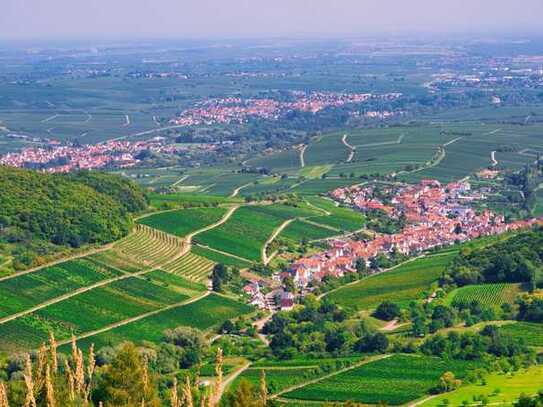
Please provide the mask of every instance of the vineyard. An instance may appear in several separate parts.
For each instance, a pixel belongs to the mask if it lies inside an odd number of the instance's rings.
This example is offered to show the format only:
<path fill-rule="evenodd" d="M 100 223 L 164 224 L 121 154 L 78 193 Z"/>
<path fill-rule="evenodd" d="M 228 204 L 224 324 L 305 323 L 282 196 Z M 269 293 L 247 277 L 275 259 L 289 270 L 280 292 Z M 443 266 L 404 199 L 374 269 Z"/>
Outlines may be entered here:
<path fill-rule="evenodd" d="M 227 222 L 218 227 L 198 235 L 195 239 L 200 243 L 209 247 L 245 258 L 251 261 L 260 261 L 261 251 L 266 241 L 276 228 L 280 226 L 286 220 L 300 216 L 308 216 L 315 213 L 313 210 L 278 204 L 266 206 L 248 206 L 239 208 Z"/>
<path fill-rule="evenodd" d="M 516 339 L 523 340 L 527 345 L 537 347 L 543 347 L 543 324 L 537 323 L 521 322 L 510 324 L 503 325 L 499 328 L 501 332 L 509 334 Z"/>
<path fill-rule="evenodd" d="M 474 301 L 478 302 L 482 305 L 489 307 L 498 308 L 504 303 L 513 304 L 517 295 L 521 292 L 521 288 L 520 284 L 515 284 L 497 283 L 494 284 L 470 285 L 453 290 L 446 298 L 446 303 L 450 305 L 460 306 L 461 305 L 467 305 Z"/>
<path fill-rule="evenodd" d="M 135 232 L 119 242 L 110 250 L 99 254 L 98 258 L 105 263 L 127 271 L 133 271 L 143 268 L 153 268 L 173 260 L 180 255 L 183 248 L 183 241 L 176 237 L 155 229 L 142 225 L 137 225 Z"/>
<path fill-rule="evenodd" d="M 455 256 L 455 252 L 448 252 L 444 254 L 425 257 L 417 259 L 399 266 L 392 270 L 363 279 L 355 283 L 331 292 L 328 296 L 340 305 L 344 307 L 356 310 L 370 309 L 375 307 L 386 299 L 407 307 L 410 301 L 421 299 L 423 292 L 430 288 L 431 284 L 437 281 L 451 260 Z"/>
<path fill-rule="evenodd" d="M 318 401 L 352 401 L 367 404 L 386 403 L 392 405 L 403 404 L 423 396 L 438 384 L 440 376 L 447 371 L 452 371 L 458 377 L 463 377 L 467 371 L 478 366 L 473 362 L 459 361 L 445 361 L 438 358 L 398 354 L 368 363 L 284 394 L 282 397 L 290 399 Z"/>
<path fill-rule="evenodd" d="M 29 309 L 39 304 L 86 286 L 90 286 L 98 282 L 119 276 L 120 272 L 109 267 L 94 262 L 90 259 L 84 258 L 65 262 L 30 273 L 0 281 L 0 318 Z"/>
<path fill-rule="evenodd" d="M 88 348 L 93 342 L 98 348 L 120 343 L 127 340 L 140 344 L 144 341 L 157 342 L 161 340 L 166 329 L 172 329 L 179 326 L 188 326 L 204 330 L 220 324 L 229 319 L 251 312 L 253 308 L 249 306 L 219 295 L 211 294 L 195 302 L 168 309 L 156 314 L 142 319 L 81 340 L 77 343 L 84 348 Z"/>
<path fill-rule="evenodd" d="M 77 335 L 105 327 L 135 316 L 183 302 L 202 291 L 200 286 L 191 286 L 181 279 L 171 279 L 165 280 L 156 270 L 143 277 L 131 277 L 115 281 L 107 285 L 84 292 L 31 313 L 0 325 L 0 348 L 4 349 L 17 350 L 36 348 L 47 338 L 51 330 L 59 340 L 68 339 L 73 333 Z"/>
<path fill-rule="evenodd" d="M 200 229 L 208 225 L 218 222 L 224 215 L 227 211 L 227 208 L 221 207 L 215 207 L 211 208 L 191 208 L 172 211 L 168 211 L 147 216 L 139 220 L 138 223 L 156 229 L 160 230 L 169 234 L 181 237 Z"/>
<path fill-rule="evenodd" d="M 192 253 L 189 253 L 162 267 L 164 270 L 192 281 L 199 282 L 205 282 L 208 278 L 215 263 L 207 259 Z"/>

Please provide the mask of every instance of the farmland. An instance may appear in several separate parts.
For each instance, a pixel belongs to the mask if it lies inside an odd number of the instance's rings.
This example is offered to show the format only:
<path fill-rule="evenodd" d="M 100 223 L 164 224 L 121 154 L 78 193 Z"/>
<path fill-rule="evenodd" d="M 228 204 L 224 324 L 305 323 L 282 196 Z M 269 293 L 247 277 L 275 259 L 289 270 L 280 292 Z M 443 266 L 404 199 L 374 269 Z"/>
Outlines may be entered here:
<path fill-rule="evenodd" d="M 354 310 L 372 309 L 385 300 L 389 300 L 406 307 L 411 301 L 421 299 L 422 293 L 430 288 L 431 284 L 437 281 L 455 254 L 455 252 L 424 257 L 405 263 L 392 270 L 366 278 L 331 292 L 327 296 L 342 306 Z"/>
<path fill-rule="evenodd" d="M 331 200 L 319 197 L 306 197 L 308 202 L 318 208 L 328 213 L 330 213 L 310 218 L 312 222 L 333 228 L 339 231 L 354 231 L 362 228 L 365 222 L 365 218 L 361 213 L 349 208 L 336 206 L 336 204 Z"/>
<path fill-rule="evenodd" d="M 89 259 L 77 259 L 41 269 L 32 273 L 12 277 L 0 282 L 0 317 L 23 311 L 44 302 L 86 286 L 90 286 L 97 282 L 120 276 L 120 272 L 109 267 L 96 263 Z"/>
<path fill-rule="evenodd" d="M 281 238 L 296 243 L 298 243 L 303 240 L 308 241 L 328 238 L 337 235 L 338 231 L 330 228 L 321 226 L 302 220 L 295 220 L 284 229 L 280 235 Z"/>
<path fill-rule="evenodd" d="M 159 342 L 165 330 L 181 326 L 188 326 L 200 329 L 206 330 L 227 320 L 250 312 L 253 308 L 223 296 L 213 294 L 192 303 L 171 308 L 151 316 L 87 338 L 79 341 L 80 346 L 85 348 L 94 343 L 97 347 L 108 346 L 128 340 L 138 343 L 142 343 L 142 341 Z"/>
<path fill-rule="evenodd" d="M 49 332 L 54 332 L 55 336 L 60 340 L 69 338 L 72 332 L 76 335 L 101 328 L 147 312 L 159 310 L 169 305 L 180 303 L 201 292 L 201 286 L 191 286 L 179 279 L 175 280 L 170 278 L 166 284 L 163 276 L 155 272 L 149 274 L 144 278 L 133 277 L 116 281 L 104 286 L 93 289 L 48 306 L 32 313 L 0 325 L 0 331 L 3 339 L 0 345 L 2 349 L 23 349 L 34 348 L 47 339 Z M 19 331 L 18 335 L 12 334 Z"/>
<path fill-rule="evenodd" d="M 441 375 L 446 371 L 452 371 L 458 377 L 463 377 L 468 370 L 477 366 L 474 362 L 454 361 L 444 361 L 437 358 L 399 354 L 368 363 L 317 382 L 292 391 L 283 395 L 284 398 L 293 399 L 323 401 L 345 401 L 349 400 L 369 404 L 377 404 L 381 402 L 393 405 L 403 404 L 427 394 L 438 382 Z"/>
<path fill-rule="evenodd" d="M 449 293 L 445 301 L 447 304 L 451 304 L 456 306 L 461 305 L 469 305 L 473 300 L 477 301 L 482 305 L 499 309 L 500 306 L 505 303 L 513 304 L 516 297 L 521 292 L 521 288 L 519 284 L 511 284 L 500 283 L 496 284 L 470 285 L 456 289 Z"/>
<path fill-rule="evenodd" d="M 203 257 L 201 257 L 192 253 L 187 253 L 187 254 L 164 266 L 163 269 L 169 272 L 189 280 L 202 283 L 207 280 L 215 263 Z"/>
<path fill-rule="evenodd" d="M 227 266 L 231 266 L 236 267 L 241 269 L 251 267 L 252 263 L 248 261 L 222 253 L 216 251 L 199 245 L 193 245 L 191 251 L 198 256 L 203 257 L 213 262 L 217 263 L 221 263 Z"/>
<path fill-rule="evenodd" d="M 275 229 L 281 225 L 286 220 L 298 217 L 314 215 L 314 211 L 306 208 L 298 208 L 281 204 L 276 204 L 267 206 L 256 206 L 242 207 L 235 212 L 227 222 L 218 227 L 198 235 L 196 239 L 200 244 L 245 258 L 251 261 L 259 261 L 261 256 L 261 251 L 266 241 L 271 235 Z"/>
<path fill-rule="evenodd" d="M 520 322 L 516 322 L 518 323 L 503 325 L 505 326 L 500 327 L 500 331 L 509 334 L 514 338 L 524 341 L 527 345 L 537 347 L 543 347 L 543 324 L 538 323 Z"/>
<path fill-rule="evenodd" d="M 211 224 L 215 223 L 221 219 L 228 210 L 223 207 L 215 207 L 211 208 L 192 208 L 163 212 L 144 217 L 138 221 L 139 223 L 162 231 L 177 236 L 182 237 L 189 233 L 193 232 Z"/>

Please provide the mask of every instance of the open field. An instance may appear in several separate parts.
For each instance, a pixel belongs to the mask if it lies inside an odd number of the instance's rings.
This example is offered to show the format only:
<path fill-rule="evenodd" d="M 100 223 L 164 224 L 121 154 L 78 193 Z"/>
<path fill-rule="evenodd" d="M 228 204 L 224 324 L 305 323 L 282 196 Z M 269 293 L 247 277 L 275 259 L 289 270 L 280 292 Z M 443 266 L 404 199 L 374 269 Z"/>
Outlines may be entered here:
<path fill-rule="evenodd" d="M 164 266 L 163 269 L 168 272 L 180 276 L 189 280 L 202 283 L 206 282 L 212 270 L 215 263 L 203 257 L 201 257 L 192 253 L 187 253 L 187 254 Z"/>
<path fill-rule="evenodd" d="M 122 275 L 119 271 L 95 262 L 87 257 L 62 263 L 27 274 L 0 281 L 0 318 L 29 309 L 39 304 L 86 286 L 90 286 L 96 283 Z"/>
<path fill-rule="evenodd" d="M 226 320 L 251 312 L 252 307 L 222 296 L 212 294 L 195 302 L 166 310 L 157 314 L 103 333 L 80 340 L 78 344 L 85 349 L 94 343 L 96 347 L 109 346 L 126 341 L 132 341 L 139 344 L 143 341 L 159 342 L 165 330 L 181 326 L 189 326 L 204 330 L 219 325 Z"/>
<path fill-rule="evenodd" d="M 488 397 L 488 405 L 512 405 L 515 400 L 523 393 L 527 395 L 535 395 L 543 386 L 541 378 L 543 375 L 543 366 L 533 366 L 527 369 L 523 369 L 511 375 L 499 374 L 492 374 L 485 377 L 486 384 L 467 384 L 452 392 L 443 394 L 429 400 L 421 405 L 425 407 L 444 406 L 444 400 L 448 400 L 448 403 L 451 407 L 462 406 L 464 401 L 481 405 L 481 402 L 473 402 L 473 396 L 477 396 L 484 395 Z M 499 393 L 494 392 L 499 388 Z"/>
<path fill-rule="evenodd" d="M 242 257 L 252 261 L 259 261 L 261 257 L 261 251 L 268 238 L 272 235 L 273 231 L 285 221 L 297 217 L 313 215 L 315 211 L 310 209 L 293 207 L 281 204 L 276 204 L 267 206 L 254 206 L 242 207 L 236 211 L 228 221 L 222 225 L 199 235 L 194 239 L 203 245 Z"/>
<path fill-rule="evenodd" d="M 411 301 L 420 299 L 423 292 L 429 289 L 432 283 L 436 282 L 456 253 L 452 252 L 445 254 L 423 257 L 403 264 L 392 270 L 368 277 L 357 282 L 338 289 L 329 293 L 328 297 L 340 305 L 349 309 L 358 310 L 372 309 L 385 300 L 389 300 L 403 307 L 407 306 Z"/>
<path fill-rule="evenodd" d="M 228 208 L 220 207 L 215 207 L 211 208 L 191 208 L 179 210 L 162 212 L 141 218 L 138 223 L 157 229 L 176 236 L 182 237 L 190 233 L 217 222 L 226 214 Z"/>
<path fill-rule="evenodd" d="M 537 347 L 543 347 L 543 324 L 538 323 L 522 322 L 516 322 L 518 323 L 503 325 L 505 326 L 500 327 L 500 331 L 504 332 L 509 334 L 515 338 L 524 341 L 527 345 Z"/>
<path fill-rule="evenodd" d="M 236 267 L 242 269 L 250 267 L 252 264 L 251 262 L 227 255 L 208 248 L 197 245 L 193 245 L 191 251 L 198 256 L 203 257 L 213 262 L 217 263 L 221 263 L 227 266 L 231 266 Z"/>
<path fill-rule="evenodd" d="M 449 305 L 469 305 L 472 301 L 476 300 L 482 305 L 499 309 L 503 303 L 513 304 L 517 296 L 522 290 L 520 284 L 513 284 L 499 283 L 497 284 L 493 284 L 471 285 L 455 289 L 446 296 L 445 303 Z"/>
<path fill-rule="evenodd" d="M 371 362 L 358 367 L 284 394 L 282 397 L 292 399 L 323 401 L 351 401 L 369 404 L 376 404 L 382 402 L 393 405 L 403 404 L 427 394 L 438 382 L 441 375 L 447 371 L 453 371 L 457 377 L 462 377 L 470 369 L 477 366 L 474 362 L 456 361 L 444 361 L 439 358 L 410 355 L 397 355 Z"/>

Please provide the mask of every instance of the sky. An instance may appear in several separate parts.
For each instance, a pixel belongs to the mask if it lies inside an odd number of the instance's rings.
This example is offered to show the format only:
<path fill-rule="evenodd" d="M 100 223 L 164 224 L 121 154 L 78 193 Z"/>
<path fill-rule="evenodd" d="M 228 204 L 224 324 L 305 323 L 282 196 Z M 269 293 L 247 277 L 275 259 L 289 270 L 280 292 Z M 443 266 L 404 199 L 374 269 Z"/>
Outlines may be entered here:
<path fill-rule="evenodd" d="M 217 38 L 323 36 L 396 34 L 409 33 L 482 33 L 497 34 L 502 33 L 543 34 L 543 0 L 0 0 L 0 39 L 81 39 L 104 38 L 118 39 L 133 38 Z"/>

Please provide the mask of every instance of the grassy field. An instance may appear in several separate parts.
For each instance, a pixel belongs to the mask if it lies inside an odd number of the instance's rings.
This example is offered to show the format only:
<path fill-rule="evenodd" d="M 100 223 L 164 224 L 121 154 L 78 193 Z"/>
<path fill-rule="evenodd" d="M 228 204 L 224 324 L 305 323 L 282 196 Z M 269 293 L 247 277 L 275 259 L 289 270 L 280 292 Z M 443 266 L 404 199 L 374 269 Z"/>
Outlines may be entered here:
<path fill-rule="evenodd" d="M 517 296 L 522 290 L 520 284 L 511 284 L 500 283 L 496 284 L 471 285 L 455 289 L 446 296 L 445 303 L 449 305 L 467 305 L 475 300 L 482 304 L 482 305 L 499 309 L 502 304 L 506 303 L 513 304 Z"/>
<path fill-rule="evenodd" d="M 422 404 L 425 407 L 444 406 L 444 400 L 448 400 L 447 405 L 452 407 L 457 406 L 462 406 L 464 401 L 471 403 L 475 403 L 472 397 L 484 395 L 488 397 L 488 405 L 512 405 L 515 400 L 523 393 L 529 395 L 534 395 L 543 388 L 543 383 L 541 379 L 543 376 L 543 366 L 533 366 L 527 369 L 517 372 L 512 375 L 496 374 L 489 375 L 485 378 L 486 384 L 467 384 L 452 392 L 440 395 Z M 499 392 L 495 391 L 499 388 Z M 480 405 L 480 402 L 476 404 Z"/>
<path fill-rule="evenodd" d="M 514 337 L 514 338 L 523 340 L 527 345 L 537 347 L 543 347 L 543 324 L 536 323 L 522 322 L 516 322 L 518 323 L 503 325 L 505 326 L 500 327 L 500 331 L 507 333 Z"/>
<path fill-rule="evenodd" d="M 208 225 L 218 222 L 224 215 L 227 211 L 227 208 L 221 207 L 214 207 L 210 208 L 192 208 L 159 213 L 144 217 L 138 221 L 138 223 L 163 231 L 167 233 L 181 237 L 200 229 Z"/>
<path fill-rule="evenodd" d="M 128 340 L 139 344 L 143 341 L 159 342 L 163 336 L 163 332 L 167 329 L 172 329 L 179 326 L 188 326 L 204 330 L 219 325 L 226 320 L 251 312 L 253 308 L 222 296 L 213 294 L 195 302 L 167 310 L 152 316 L 79 341 L 79 345 L 83 348 L 87 348 L 93 343 L 98 347 L 114 345 Z"/>
<path fill-rule="evenodd" d="M 308 216 L 313 215 L 316 211 L 305 208 L 298 208 L 281 204 L 276 204 L 267 206 L 254 206 L 242 207 L 236 211 L 228 221 L 222 225 L 197 236 L 196 241 L 206 246 L 239 256 L 247 259 L 251 261 L 259 261 L 261 257 L 261 250 L 267 240 L 276 228 L 280 226 L 286 220 L 302 216 Z"/>
<path fill-rule="evenodd" d="M 406 263 L 392 270 L 363 279 L 355 283 L 331 292 L 328 296 L 342 306 L 354 310 L 362 310 L 374 308 L 384 300 L 389 300 L 406 307 L 411 301 L 421 299 L 422 292 L 428 289 L 432 283 L 436 281 L 457 252 L 452 252 L 446 254 L 424 257 Z"/>
<path fill-rule="evenodd" d="M 349 208 L 336 206 L 335 202 L 331 200 L 319 197 L 306 197 L 306 200 L 315 206 L 330 213 L 330 215 L 323 214 L 323 215 L 310 218 L 311 222 L 313 222 L 336 229 L 338 231 L 353 231 L 361 229 L 365 223 L 365 217 L 359 212 Z"/>
<path fill-rule="evenodd" d="M 403 404 L 427 394 L 438 382 L 441 375 L 446 371 L 453 371 L 457 377 L 462 377 L 467 371 L 475 366 L 474 362 L 456 361 L 444 361 L 438 358 L 409 355 L 394 355 L 387 358 L 368 363 L 361 366 L 287 393 L 283 397 L 292 399 L 326 401 L 351 401 L 369 404 L 376 404 L 382 402 L 392 405 Z"/>
<path fill-rule="evenodd" d="M 192 281 L 203 283 L 206 282 L 212 270 L 215 263 L 203 257 L 201 257 L 192 253 L 189 253 L 172 262 L 162 267 L 164 270 Z"/>
<path fill-rule="evenodd" d="M 121 275 L 119 271 L 97 263 L 89 259 L 83 258 L 62 263 L 27 274 L 15 277 L 0 282 L 0 317 L 6 316 L 23 311 L 51 299 L 92 284 Z"/>
<path fill-rule="evenodd" d="M 301 220 L 295 220 L 284 229 L 280 235 L 280 239 L 285 239 L 292 242 L 297 243 L 303 240 L 308 241 L 327 238 L 338 235 L 338 231 Z"/>

